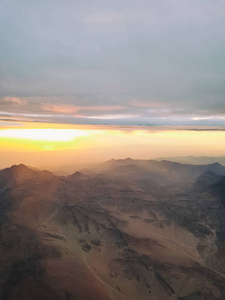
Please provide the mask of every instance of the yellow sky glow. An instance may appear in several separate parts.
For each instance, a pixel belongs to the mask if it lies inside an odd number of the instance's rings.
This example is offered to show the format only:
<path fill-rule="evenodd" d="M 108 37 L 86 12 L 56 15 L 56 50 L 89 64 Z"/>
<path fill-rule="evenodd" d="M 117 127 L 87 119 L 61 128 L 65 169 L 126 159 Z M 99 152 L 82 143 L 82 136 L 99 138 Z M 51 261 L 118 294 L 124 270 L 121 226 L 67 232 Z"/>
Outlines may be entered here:
<path fill-rule="evenodd" d="M 10 129 L 0 130 L 0 138 L 17 139 L 36 141 L 60 142 L 69 142 L 74 140 L 79 137 L 91 135 L 91 132 L 86 130 L 87 131 L 76 129 L 56 129 L 50 128 L 52 129 Z"/>
<path fill-rule="evenodd" d="M 34 166 L 55 165 L 63 165 L 72 164 L 75 162 L 93 162 L 104 161 L 113 158 L 123 158 L 130 157 L 138 159 L 154 159 L 155 157 L 170 156 L 183 156 L 187 155 L 202 156 L 221 156 L 225 154 L 225 131 L 221 130 L 217 131 L 201 131 L 182 129 L 162 128 L 104 126 L 78 125 L 78 126 L 42 124 L 32 124 L 14 128 L 4 128 L 0 129 L 0 168 L 14 164 L 23 163 Z"/>

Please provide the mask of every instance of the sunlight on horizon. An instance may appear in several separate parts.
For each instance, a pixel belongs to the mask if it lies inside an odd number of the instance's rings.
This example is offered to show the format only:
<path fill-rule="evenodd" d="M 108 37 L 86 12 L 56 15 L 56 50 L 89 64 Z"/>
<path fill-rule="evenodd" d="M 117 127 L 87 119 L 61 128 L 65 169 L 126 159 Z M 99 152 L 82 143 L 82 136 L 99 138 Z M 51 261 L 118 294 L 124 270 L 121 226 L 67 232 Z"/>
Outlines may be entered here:
<path fill-rule="evenodd" d="M 58 165 L 88 162 L 99 162 L 114 158 L 124 158 L 129 157 L 137 159 L 153 159 L 157 157 L 187 156 L 191 155 L 196 156 L 220 156 L 225 154 L 225 131 L 221 130 L 206 130 L 166 128 L 105 126 L 70 126 L 60 126 L 44 124 L 33 124 L 32 128 L 27 125 L 21 128 L 15 127 L 0 129 L 0 167 L 21 163 L 37 166 L 42 165 Z"/>
<path fill-rule="evenodd" d="M 7 150 L 11 149 L 11 151 L 50 151 L 59 150 L 74 149 L 83 148 L 86 140 L 85 138 L 95 135 L 104 134 L 104 130 L 87 130 L 63 128 L 22 128 L 10 128 L 5 129 L 0 129 L 0 140 L 1 150 L 5 148 Z"/>
<path fill-rule="evenodd" d="M 86 136 L 90 135 L 90 132 L 80 130 L 76 129 L 52 129 L 45 128 L 47 129 L 10 129 L 0 130 L 0 138 L 19 139 L 28 140 L 39 141 L 60 142 L 67 142 L 72 141 L 77 138 L 79 137 Z"/>

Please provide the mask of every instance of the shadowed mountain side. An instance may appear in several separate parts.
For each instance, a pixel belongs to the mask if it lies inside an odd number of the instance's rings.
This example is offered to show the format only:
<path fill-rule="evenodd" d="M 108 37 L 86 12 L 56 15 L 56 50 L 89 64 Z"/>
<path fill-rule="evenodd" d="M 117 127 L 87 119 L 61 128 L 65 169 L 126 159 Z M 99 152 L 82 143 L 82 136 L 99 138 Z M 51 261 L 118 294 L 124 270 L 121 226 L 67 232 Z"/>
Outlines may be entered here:
<path fill-rule="evenodd" d="M 195 191 L 202 192 L 206 191 L 208 189 L 212 186 L 220 182 L 221 182 L 224 177 L 223 175 L 220 175 L 213 172 L 206 172 L 204 173 L 198 177 L 193 187 Z"/>
<path fill-rule="evenodd" d="M 206 177 L 206 187 L 212 180 L 205 174 L 209 169 L 219 173 L 214 175 L 219 179 L 224 170 L 220 165 L 194 166 L 175 164 L 169 162 L 135 161 L 129 159 L 124 161 L 109 161 L 100 171 L 92 170 L 74 174 L 67 177 L 58 177 L 47 171 L 35 171 L 23 166 L 16 166 L 0 171 L 1 238 L 0 243 L 1 251 L 0 298 L 6 300 L 23 299 L 84 299 L 105 299 L 153 299 L 157 300 L 166 299 L 204 299 L 209 300 L 224 299 L 225 295 L 224 237 L 225 227 L 225 208 L 221 200 L 223 189 L 214 194 L 209 190 L 199 191 L 196 187 L 201 178 Z M 191 182 L 198 180 L 196 184 L 190 189 Z M 179 178 L 179 185 L 174 179 Z M 189 180 L 188 184 L 182 181 Z"/>

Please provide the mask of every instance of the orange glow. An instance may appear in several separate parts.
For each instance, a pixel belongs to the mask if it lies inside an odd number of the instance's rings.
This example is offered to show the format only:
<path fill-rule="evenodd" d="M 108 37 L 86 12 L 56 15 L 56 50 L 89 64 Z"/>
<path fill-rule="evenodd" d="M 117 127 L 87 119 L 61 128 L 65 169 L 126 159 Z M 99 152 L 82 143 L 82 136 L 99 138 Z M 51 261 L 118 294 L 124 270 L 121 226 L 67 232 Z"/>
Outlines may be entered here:
<path fill-rule="evenodd" d="M 217 156 L 224 155 L 225 151 L 225 132 L 223 129 L 215 131 L 202 131 L 186 128 L 135 127 L 72 125 L 40 124 L 35 123 L 18 127 L 3 127 L 0 130 L 0 168 L 8 166 L 17 163 L 23 163 L 34 166 L 55 165 L 68 165 L 76 163 L 87 163 L 104 161 L 113 158 L 123 158 L 130 157 L 138 159 L 153 159 L 157 157 L 168 156 L 183 156 L 187 155 L 202 156 Z"/>

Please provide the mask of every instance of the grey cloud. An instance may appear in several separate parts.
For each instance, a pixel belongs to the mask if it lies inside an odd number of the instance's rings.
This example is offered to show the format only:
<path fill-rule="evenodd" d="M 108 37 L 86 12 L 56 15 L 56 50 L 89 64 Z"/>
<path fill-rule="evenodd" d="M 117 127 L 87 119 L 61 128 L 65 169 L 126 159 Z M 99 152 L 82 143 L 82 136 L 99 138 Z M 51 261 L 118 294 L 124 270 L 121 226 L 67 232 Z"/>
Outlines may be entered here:
<path fill-rule="evenodd" d="M 223 121 L 215 118 L 225 113 L 224 95 L 225 97 L 225 66 L 224 62 L 225 36 L 224 1 L 200 0 L 181 1 L 177 0 L 165 1 L 131 0 L 117 1 L 89 0 L 85 1 L 59 0 L 22 1 L 8 0 L 0 4 L 0 41 L 1 45 L 0 58 L 0 96 L 24 99 L 27 103 L 19 109 L 24 113 L 43 114 L 40 103 L 55 103 L 70 104 L 84 107 L 83 113 L 88 116 L 94 116 L 96 111 L 85 111 L 85 107 L 121 105 L 125 108 L 120 113 L 138 116 L 129 119 L 130 124 L 162 123 L 161 117 L 167 117 L 167 123 L 176 125 L 183 122 L 204 122 L 190 120 L 192 116 L 215 116 L 214 125 Z M 134 100 L 151 104 L 157 102 L 163 105 L 157 109 L 151 110 L 147 107 L 131 105 Z M 0 110 L 15 112 L 15 107 L 0 101 Z M 76 119 L 65 118 L 65 122 L 74 123 Z M 104 111 L 96 114 L 104 118 Z M 203 121 L 211 126 L 212 120 Z M 114 125 L 117 120 L 106 121 Z M 109 112 L 110 116 L 119 112 Z"/>

